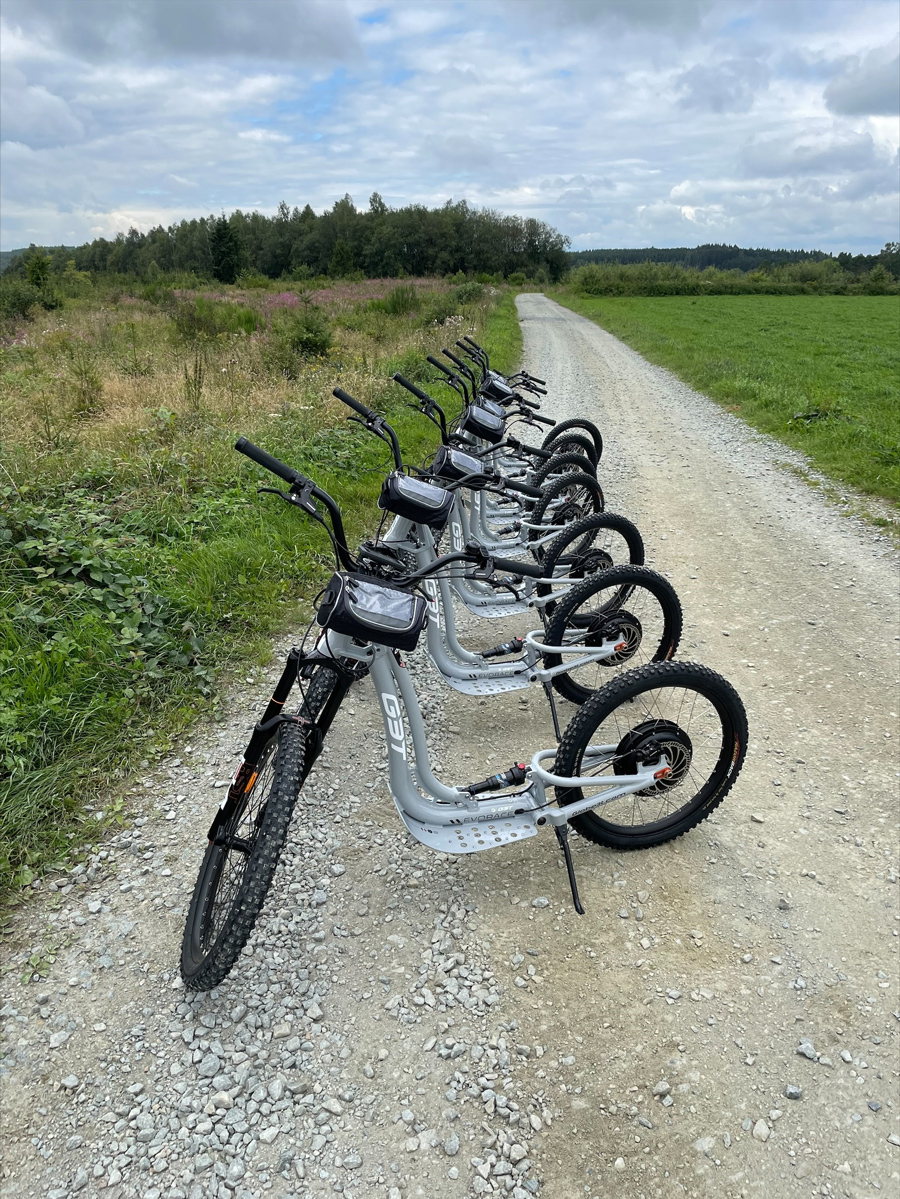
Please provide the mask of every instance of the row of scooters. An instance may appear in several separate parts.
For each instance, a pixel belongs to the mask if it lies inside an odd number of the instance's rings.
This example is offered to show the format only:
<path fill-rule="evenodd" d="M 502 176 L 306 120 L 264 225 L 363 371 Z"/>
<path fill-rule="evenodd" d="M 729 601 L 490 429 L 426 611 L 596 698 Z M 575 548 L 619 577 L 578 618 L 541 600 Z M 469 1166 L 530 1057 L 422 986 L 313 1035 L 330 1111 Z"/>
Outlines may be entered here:
<path fill-rule="evenodd" d="M 292 649 L 213 823 L 190 906 L 182 948 L 182 978 L 195 991 L 217 985 L 231 969 L 249 937 L 271 882 L 299 793 L 350 687 L 370 676 L 382 711 L 387 756 L 387 783 L 401 820 L 412 837 L 440 853 L 477 853 L 514 844 L 552 827 L 563 854 L 575 909 L 582 912 L 568 836 L 570 826 L 589 841 L 620 852 L 657 846 L 690 831 L 721 803 L 740 773 L 747 746 L 747 716 L 735 689 L 718 672 L 675 657 L 682 631 L 682 607 L 669 580 L 644 565 L 644 542 L 633 521 L 608 511 L 597 473 L 603 451 L 601 431 L 587 418 L 555 422 L 540 411 L 546 383 L 524 371 L 508 378 L 492 369 L 486 351 L 469 336 L 427 362 L 462 402 L 452 415 L 424 387 L 398 374 L 393 377 L 439 434 L 434 454 L 421 466 L 405 462 L 396 431 L 384 416 L 338 387 L 333 394 L 353 411 L 350 419 L 390 446 L 393 462 L 377 501 L 383 517 L 376 535 L 351 551 L 338 503 L 313 480 L 242 437 L 234 447 L 288 485 L 266 489 L 323 525 L 332 540 L 337 568 L 318 602 L 313 643 Z M 488 697 L 536 686 L 547 696 L 555 741 L 482 780 L 450 784 L 436 777 L 430 759 L 427 731 L 405 656 L 424 637 L 429 656 L 444 683 L 462 695 Z M 461 609 L 479 619 L 476 629 L 514 621 L 487 649 L 464 645 L 456 615 Z M 560 701 L 575 707 L 563 730 Z M 303 698 L 295 711 L 289 701 L 296 683 Z M 543 438 L 522 439 L 536 428 Z"/>

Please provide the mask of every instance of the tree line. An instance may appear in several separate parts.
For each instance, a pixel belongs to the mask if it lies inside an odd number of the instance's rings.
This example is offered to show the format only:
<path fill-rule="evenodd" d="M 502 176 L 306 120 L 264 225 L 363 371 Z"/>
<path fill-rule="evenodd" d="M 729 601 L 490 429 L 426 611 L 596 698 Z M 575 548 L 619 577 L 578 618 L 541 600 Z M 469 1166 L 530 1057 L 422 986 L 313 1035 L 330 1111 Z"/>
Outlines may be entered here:
<path fill-rule="evenodd" d="M 590 264 L 606 264 L 629 265 L 644 263 L 668 264 L 690 270 L 703 271 L 711 267 L 719 271 L 763 272 L 770 273 L 779 267 L 806 262 L 836 261 L 844 272 L 860 277 L 880 265 L 895 277 L 900 277 L 900 243 L 889 243 L 877 254 L 867 255 L 842 252 L 835 256 L 820 251 L 750 248 L 724 244 L 705 244 L 693 248 L 595 249 L 572 252 L 568 255 L 570 268 L 576 268 Z"/>
<path fill-rule="evenodd" d="M 542 221 L 471 206 L 464 199 L 432 209 L 416 204 L 390 209 L 377 192 L 370 197 L 368 210 L 359 210 L 348 194 L 319 216 L 308 203 L 302 210 L 282 202 L 273 216 L 237 210 L 229 215 L 200 217 L 143 233 L 134 228 L 111 239 L 101 238 L 77 247 L 29 248 L 49 257 L 49 270 L 58 275 L 69 269 L 153 278 L 160 274 L 191 274 L 232 284 L 243 274 L 300 280 L 325 275 L 345 277 L 358 273 L 368 277 L 438 276 L 457 274 L 508 276 L 519 273 L 527 278 L 556 283 L 568 267 L 568 238 Z M 29 251 L 11 262 L 5 273 L 25 275 Z"/>
<path fill-rule="evenodd" d="M 817 259 L 809 258 L 760 267 L 751 271 L 736 269 L 724 270 L 711 266 L 701 270 L 674 262 L 589 262 L 572 270 L 566 282 L 571 289 L 585 295 L 610 296 L 728 295 L 743 294 L 795 295 L 810 294 L 848 295 L 863 294 L 875 295 L 896 294 L 900 288 L 900 246 L 890 242 L 880 256 L 871 256 L 872 266 L 859 272 L 846 268 L 838 258 L 823 256 Z"/>

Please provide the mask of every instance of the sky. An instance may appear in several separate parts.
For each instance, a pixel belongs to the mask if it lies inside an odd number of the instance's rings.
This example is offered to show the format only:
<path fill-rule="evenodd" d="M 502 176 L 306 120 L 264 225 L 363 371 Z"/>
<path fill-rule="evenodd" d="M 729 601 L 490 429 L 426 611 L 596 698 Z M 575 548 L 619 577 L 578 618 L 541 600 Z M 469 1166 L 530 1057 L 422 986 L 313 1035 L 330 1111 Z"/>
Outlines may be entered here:
<path fill-rule="evenodd" d="M 69 243 L 237 208 L 272 213 L 281 200 L 323 211 L 348 192 L 361 209 L 376 190 L 391 207 L 459 200 L 545 220 L 570 237 L 572 248 L 698 245 L 707 242 L 871 253 L 899 239 L 900 8 L 894 0 L 272 0 L 3 0 L 0 23 L 0 248 Z"/>

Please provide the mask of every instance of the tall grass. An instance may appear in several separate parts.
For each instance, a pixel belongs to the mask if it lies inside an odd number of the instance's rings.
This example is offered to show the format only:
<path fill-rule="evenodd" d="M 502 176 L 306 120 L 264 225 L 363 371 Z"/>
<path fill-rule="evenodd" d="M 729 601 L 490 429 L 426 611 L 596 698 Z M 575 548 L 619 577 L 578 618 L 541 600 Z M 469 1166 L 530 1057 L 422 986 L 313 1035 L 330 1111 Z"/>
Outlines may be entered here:
<path fill-rule="evenodd" d="M 218 680 L 239 661 L 264 658 L 272 630 L 309 617 L 311 600 L 331 566 L 331 549 L 321 528 L 255 489 L 272 480 L 231 448 L 241 433 L 312 476 L 341 502 L 351 538 L 360 538 L 373 525 L 374 503 L 387 462 L 382 444 L 345 423 L 346 409 L 329 394 L 336 383 L 391 416 L 408 460 L 418 462 L 434 448 L 433 428 L 405 406 L 389 375 L 467 332 L 490 343 L 495 299 L 458 300 L 442 324 L 423 323 L 423 312 L 448 293 L 441 285 L 423 289 L 421 310 L 371 313 L 346 284 L 314 305 L 301 296 L 222 288 L 215 294 L 122 296 L 114 306 L 90 296 L 69 302 L 37 323 L 9 329 L 1 363 L 0 425 L 0 888 L 15 887 L 63 860 L 90 835 L 107 804 L 109 784 L 161 750 L 167 736 L 216 702 Z"/>

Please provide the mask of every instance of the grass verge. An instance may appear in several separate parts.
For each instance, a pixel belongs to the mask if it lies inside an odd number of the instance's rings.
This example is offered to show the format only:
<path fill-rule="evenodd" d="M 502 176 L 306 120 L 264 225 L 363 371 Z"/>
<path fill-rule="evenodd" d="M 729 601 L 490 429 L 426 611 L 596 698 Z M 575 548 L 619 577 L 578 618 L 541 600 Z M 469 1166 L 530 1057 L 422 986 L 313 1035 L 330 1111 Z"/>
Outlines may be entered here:
<path fill-rule="evenodd" d="M 388 381 L 395 369 L 428 385 L 436 374 L 423 359 L 467 332 L 483 343 L 501 370 L 515 362 L 517 325 L 511 294 L 487 295 L 480 286 L 449 289 L 438 284 L 376 304 L 344 285 L 310 303 L 281 293 L 270 320 L 271 296 L 250 297 L 225 289 L 214 297 L 188 296 L 163 309 L 142 297 L 124 296 L 114 308 L 87 298 L 44 318 L 47 327 L 18 329 L 2 355 L 0 555 L 0 895 L 7 900 L 36 877 L 79 856 L 107 820 L 123 818 L 124 801 L 110 785 L 163 754 L 175 733 L 218 704 L 218 682 L 242 663 L 264 661 L 272 632 L 310 616 L 312 598 L 333 567 L 329 542 L 320 527 L 255 489 L 274 480 L 231 449 L 241 433 L 311 476 L 339 500 L 351 540 L 372 530 L 378 490 L 389 463 L 384 445 L 346 422 L 347 410 L 329 395 L 335 383 L 390 416 L 408 461 L 419 462 L 436 447 L 433 426 L 402 403 L 406 394 Z"/>
<path fill-rule="evenodd" d="M 898 298 L 891 296 L 754 296 L 584 297 L 561 289 L 551 294 L 555 300 L 597 323 L 655 363 L 662 365 L 760 430 L 805 453 L 822 473 L 863 493 L 900 503 L 900 338 L 898 334 Z"/>

